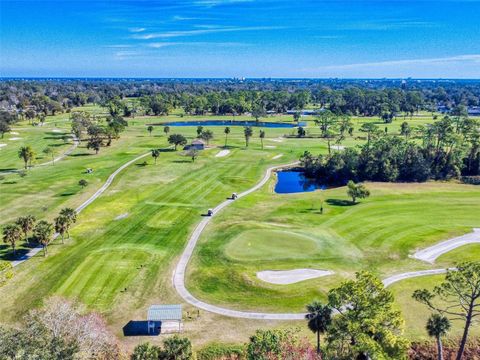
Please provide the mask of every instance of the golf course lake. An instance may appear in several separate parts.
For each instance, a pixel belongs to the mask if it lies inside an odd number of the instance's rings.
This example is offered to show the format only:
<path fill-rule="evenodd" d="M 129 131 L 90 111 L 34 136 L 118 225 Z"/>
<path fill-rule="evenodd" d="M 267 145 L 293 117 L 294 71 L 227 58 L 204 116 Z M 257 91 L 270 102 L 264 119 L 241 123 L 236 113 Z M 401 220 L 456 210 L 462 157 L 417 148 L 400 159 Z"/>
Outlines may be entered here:
<path fill-rule="evenodd" d="M 278 171 L 277 174 L 277 182 L 275 186 L 275 192 L 280 194 L 291 193 L 306 192 L 310 192 L 319 189 L 325 190 L 328 187 L 324 184 L 320 184 L 315 181 L 311 179 L 306 178 L 303 172 L 297 171 Z"/>
<path fill-rule="evenodd" d="M 297 126 L 306 126 L 305 122 L 299 122 L 298 124 L 283 122 L 268 122 L 246 121 L 222 120 L 200 120 L 196 121 L 180 121 L 166 122 L 149 124 L 147 125 L 160 126 L 173 126 L 177 127 L 198 126 L 250 126 L 255 127 L 278 128 L 293 128 Z"/>

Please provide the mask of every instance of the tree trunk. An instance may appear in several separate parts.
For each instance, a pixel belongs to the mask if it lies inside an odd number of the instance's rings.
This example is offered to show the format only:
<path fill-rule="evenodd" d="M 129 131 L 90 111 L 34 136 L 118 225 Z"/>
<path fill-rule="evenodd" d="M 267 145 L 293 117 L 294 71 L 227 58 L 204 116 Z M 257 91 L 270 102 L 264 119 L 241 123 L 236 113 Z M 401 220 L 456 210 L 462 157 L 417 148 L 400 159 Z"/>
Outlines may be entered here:
<path fill-rule="evenodd" d="M 225 135 L 225 149 L 227 146 L 227 135 Z"/>
<path fill-rule="evenodd" d="M 317 354 L 320 354 L 320 333 L 321 332 L 317 331 Z"/>
<path fill-rule="evenodd" d="M 62 244 L 64 244 L 64 234 L 62 231 L 61 235 L 62 239 Z"/>
<path fill-rule="evenodd" d="M 47 253 L 46 247 L 44 244 L 43 247 L 44 257 L 46 257 Z"/>
<path fill-rule="evenodd" d="M 464 330 L 462 338 L 459 349 L 457 353 L 456 360 L 461 360 L 465 347 L 468 336 L 468 334 L 472 319 L 473 305 L 474 307 L 473 303 L 470 303 L 468 313 L 466 319 Z"/>
<path fill-rule="evenodd" d="M 437 336 L 437 348 L 438 360 L 443 360 L 443 353 L 441 337 L 439 336 Z"/>

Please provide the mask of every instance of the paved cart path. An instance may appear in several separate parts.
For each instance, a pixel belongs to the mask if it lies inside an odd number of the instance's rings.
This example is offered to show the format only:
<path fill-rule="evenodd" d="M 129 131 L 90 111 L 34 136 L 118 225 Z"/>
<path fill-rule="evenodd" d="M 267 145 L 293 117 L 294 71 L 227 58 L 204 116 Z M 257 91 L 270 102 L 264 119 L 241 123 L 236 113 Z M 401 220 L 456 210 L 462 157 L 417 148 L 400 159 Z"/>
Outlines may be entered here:
<path fill-rule="evenodd" d="M 121 166 L 109 176 L 105 183 L 89 198 L 78 207 L 74 210 L 79 213 L 99 197 L 105 192 L 112 183 L 116 176 L 123 170 L 135 162 L 151 154 L 148 152 L 133 159 L 129 161 Z M 26 261 L 37 254 L 44 249 L 40 246 L 37 246 L 24 255 L 18 259 L 11 262 L 12 266 L 14 267 Z M 53 238 L 55 239 L 60 235 L 57 233 L 55 233 Z"/>
<path fill-rule="evenodd" d="M 476 243 L 480 243 L 480 228 L 474 228 L 472 233 L 470 233 L 454 238 L 441 242 L 429 247 L 422 250 L 418 251 L 412 255 L 412 259 L 413 258 L 427 262 L 432 263 L 440 256 L 459 247 L 470 244 Z"/>
<path fill-rule="evenodd" d="M 72 146 L 68 148 L 65 152 L 60 155 L 52 160 L 45 162 L 32 166 L 32 168 L 53 164 L 63 159 L 67 156 L 71 154 L 78 146 L 80 143 L 77 138 L 73 138 L 73 142 Z M 17 169 L 15 170 L 7 170 L 0 172 L 0 174 L 7 174 L 16 173 L 24 169 Z"/>
<path fill-rule="evenodd" d="M 213 215 L 204 217 L 196 227 L 191 235 L 185 248 L 174 270 L 172 278 L 173 286 L 181 297 L 188 303 L 203 310 L 226 316 L 238 318 L 268 320 L 300 320 L 305 318 L 305 313 L 271 313 L 243 311 L 230 309 L 206 303 L 194 297 L 188 290 L 185 285 L 185 278 L 186 268 L 190 260 L 196 245 L 203 231 L 213 217 L 235 200 L 228 199 L 213 209 Z M 426 276 L 446 273 L 448 269 L 433 269 L 429 270 L 425 270 L 409 272 L 393 275 L 384 279 L 382 282 L 387 287 L 399 281 L 422 276 Z M 270 178 L 273 171 L 282 168 L 298 164 L 298 162 L 289 164 L 271 167 L 267 169 L 265 174 L 261 181 L 251 188 L 238 195 L 239 198 L 246 196 L 264 186 Z M 439 246 L 438 249 L 444 249 L 447 253 L 448 246 Z"/>

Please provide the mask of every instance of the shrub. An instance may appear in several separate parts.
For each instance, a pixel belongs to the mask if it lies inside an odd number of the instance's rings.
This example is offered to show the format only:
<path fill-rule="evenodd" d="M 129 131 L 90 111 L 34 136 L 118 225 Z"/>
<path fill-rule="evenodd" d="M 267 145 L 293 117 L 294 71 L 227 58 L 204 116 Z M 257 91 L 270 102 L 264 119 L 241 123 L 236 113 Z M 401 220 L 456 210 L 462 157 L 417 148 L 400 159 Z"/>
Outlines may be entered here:
<path fill-rule="evenodd" d="M 213 343 L 206 346 L 197 352 L 197 360 L 240 360 L 245 359 L 245 347 L 241 345 L 235 344 L 229 344 Z"/>

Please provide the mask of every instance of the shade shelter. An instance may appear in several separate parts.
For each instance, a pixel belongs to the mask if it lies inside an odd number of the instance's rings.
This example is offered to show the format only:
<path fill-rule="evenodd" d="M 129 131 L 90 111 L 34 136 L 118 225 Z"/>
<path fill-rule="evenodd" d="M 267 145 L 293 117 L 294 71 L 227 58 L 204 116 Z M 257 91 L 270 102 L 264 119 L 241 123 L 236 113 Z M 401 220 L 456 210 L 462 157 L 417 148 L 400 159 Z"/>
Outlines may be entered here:
<path fill-rule="evenodd" d="M 163 328 L 172 329 L 171 324 L 178 324 L 178 331 L 181 331 L 182 317 L 182 305 L 152 305 L 149 309 L 147 314 L 148 328 L 148 333 L 160 333 Z"/>

